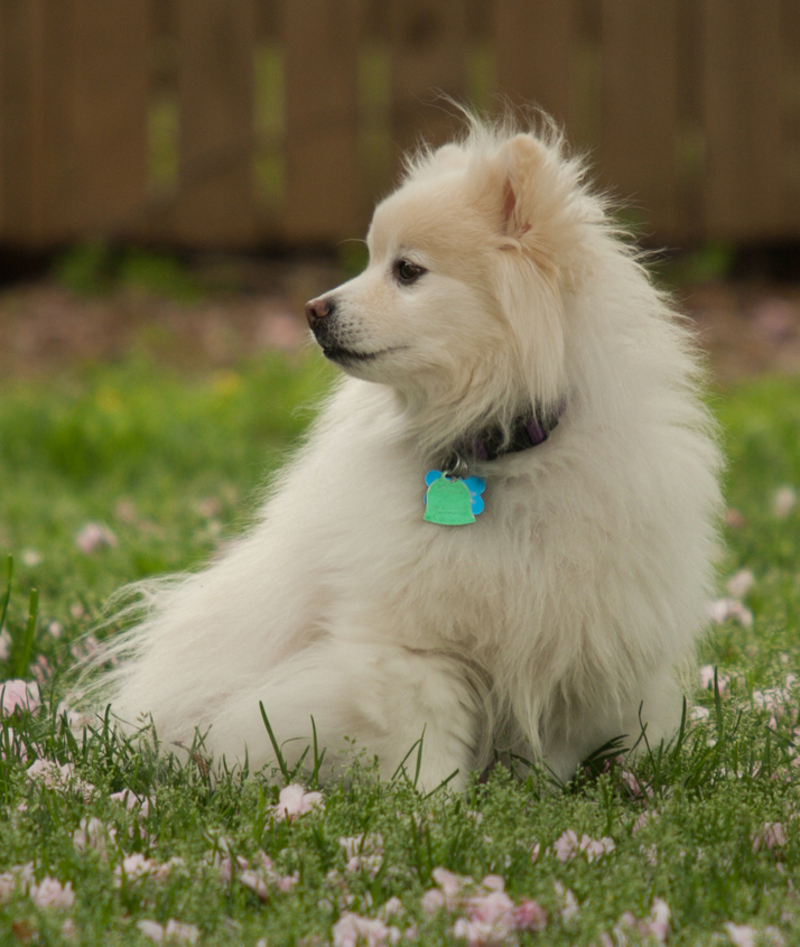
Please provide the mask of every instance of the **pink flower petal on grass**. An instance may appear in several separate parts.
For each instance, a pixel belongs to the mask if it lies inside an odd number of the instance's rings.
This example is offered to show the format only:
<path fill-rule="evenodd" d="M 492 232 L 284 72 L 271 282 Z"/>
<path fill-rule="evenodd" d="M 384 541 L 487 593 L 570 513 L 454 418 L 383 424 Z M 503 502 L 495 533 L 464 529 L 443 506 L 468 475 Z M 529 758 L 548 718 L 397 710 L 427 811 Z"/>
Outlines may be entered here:
<path fill-rule="evenodd" d="M 771 849 L 784 846 L 786 842 L 785 832 L 782 823 L 778 822 L 765 822 L 761 830 L 752 837 L 752 843 L 753 851 L 756 852 L 762 848 Z"/>
<path fill-rule="evenodd" d="M 570 829 L 564 832 L 553 844 L 554 853 L 559 862 L 563 864 L 573 858 L 578 850 L 578 840 L 577 835 L 574 830 Z"/>
<path fill-rule="evenodd" d="M 318 792 L 306 792 L 300 784 L 291 784 L 280 791 L 278 804 L 271 807 L 276 820 L 292 819 L 309 812 L 316 807 L 324 807 L 322 794 Z"/>
<path fill-rule="evenodd" d="M 505 892 L 496 890 L 484 895 L 476 895 L 469 898 L 465 905 L 470 920 L 480 922 L 490 926 L 496 925 L 503 919 L 509 917 L 514 908 L 513 902 Z"/>
<path fill-rule="evenodd" d="M 128 811 L 135 810 L 138 818 L 143 819 L 149 815 L 151 801 L 149 797 L 141 796 L 126 788 L 118 792 L 111 794 L 109 798 L 115 801 L 122 803 Z"/>
<path fill-rule="evenodd" d="M 165 941 L 169 943 L 185 943 L 192 944 L 196 943 L 199 937 L 199 930 L 195 925 L 183 923 L 170 919 L 167 922 L 164 933 Z"/>
<path fill-rule="evenodd" d="M 516 930 L 542 931 L 547 927 L 548 917 L 546 910 L 534 900 L 523 900 L 512 912 L 513 919 L 512 924 L 512 928 Z"/>
<path fill-rule="evenodd" d="M 426 891 L 423 895 L 421 901 L 421 906 L 424 912 L 428 914 L 432 914 L 447 906 L 446 901 L 446 897 L 443 891 L 437 888 Z"/>
<path fill-rule="evenodd" d="M 269 892 L 266 882 L 259 874 L 252 870 L 248 870 L 242 872 L 238 877 L 239 882 L 243 885 L 256 893 L 261 900 L 267 900 Z"/>
<path fill-rule="evenodd" d="M 64 909 L 72 907 L 75 900 L 70 881 L 65 886 L 57 879 L 45 876 L 39 884 L 32 884 L 29 891 L 29 895 L 34 904 L 42 908 L 53 908 Z"/>
<path fill-rule="evenodd" d="M 754 584 L 754 577 L 753 572 L 749 569 L 742 569 L 735 573 L 727 582 L 727 590 L 732 597 L 739 600 L 745 596 Z"/>
<path fill-rule="evenodd" d="M 797 491 L 791 486 L 784 486 L 774 493 L 773 504 L 773 512 L 777 519 L 785 519 L 791 513 L 797 502 Z"/>
<path fill-rule="evenodd" d="M 89 555 L 101 548 L 117 547 L 117 539 L 113 532 L 106 526 L 93 522 L 89 522 L 75 535 L 75 544 L 82 553 Z"/>
<path fill-rule="evenodd" d="M 645 936 L 649 935 L 653 937 L 657 943 L 661 944 L 667 941 L 670 932 L 669 921 L 671 914 L 670 910 L 666 902 L 659 898 L 655 898 L 652 903 L 650 917 L 642 924 L 642 932 Z"/>
<path fill-rule="evenodd" d="M 38 759 L 26 770 L 26 777 L 30 780 L 41 780 L 47 788 L 68 788 L 83 796 L 87 803 L 90 799 L 95 789 L 94 785 L 77 776 L 71 763 L 67 763 L 60 766 L 54 761 Z"/>
<path fill-rule="evenodd" d="M 164 939 L 164 927 L 160 924 L 154 921 L 145 919 L 136 923 L 136 928 L 145 936 L 158 944 Z"/>
<path fill-rule="evenodd" d="M 400 938 L 400 932 L 395 928 L 387 927 L 382 921 L 363 917 L 353 913 L 345 912 L 333 927 L 333 947 L 383 947 L 388 944 L 395 944 Z"/>
<path fill-rule="evenodd" d="M 725 926 L 729 941 L 735 947 L 755 947 L 756 930 L 747 925 L 738 925 L 728 922 Z"/>
<path fill-rule="evenodd" d="M 753 613 L 739 601 L 732 598 L 721 598 L 707 603 L 706 611 L 709 618 L 716 624 L 722 624 L 729 619 L 733 619 L 746 628 L 752 627 L 753 621 Z"/>
<path fill-rule="evenodd" d="M 0 682 L 0 713 L 9 714 L 19 710 L 33 712 L 40 706 L 41 702 L 38 684 L 20 679 L 12 679 Z"/>

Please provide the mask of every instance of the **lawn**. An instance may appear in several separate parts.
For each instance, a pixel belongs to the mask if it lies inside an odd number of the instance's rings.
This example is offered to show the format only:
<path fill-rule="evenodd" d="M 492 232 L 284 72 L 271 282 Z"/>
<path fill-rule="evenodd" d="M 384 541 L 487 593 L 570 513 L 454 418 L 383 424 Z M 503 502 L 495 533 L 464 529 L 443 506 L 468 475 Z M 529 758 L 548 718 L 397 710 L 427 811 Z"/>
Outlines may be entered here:
<path fill-rule="evenodd" d="M 197 566 L 246 524 L 267 477 L 300 435 L 331 375 L 315 356 L 276 357 L 188 380 L 143 360 L 70 372 L 48 381 L 3 383 L 0 411 L 0 551 L 14 557 L 0 652 L 0 677 L 38 686 L 6 685 L 0 747 L 0 944 L 175 944 L 437 944 L 788 944 L 800 942 L 800 906 L 794 880 L 800 868 L 800 768 L 794 767 L 800 693 L 793 680 L 800 661 L 800 513 L 792 487 L 800 484 L 800 380 L 770 377 L 711 395 L 730 461 L 726 487 L 729 504 L 719 557 L 719 599 L 711 604 L 710 632 L 700 649 L 700 671 L 688 682 L 685 727 L 671 747 L 654 747 L 635 766 L 613 756 L 593 763 L 568 787 L 554 787 L 544 771 L 522 776 L 498 768 L 457 796 L 443 789 L 425 797 L 413 787 L 414 757 L 391 785 L 377 783 L 369 759 L 356 760 L 348 781 L 316 792 L 312 773 L 283 772 L 279 761 L 262 773 L 227 772 L 212 780 L 200 754 L 184 767 L 162 749 L 127 744 L 101 725 L 76 741 L 59 706 L 66 671 L 94 640 L 86 637 L 114 589 L 143 576 Z"/>

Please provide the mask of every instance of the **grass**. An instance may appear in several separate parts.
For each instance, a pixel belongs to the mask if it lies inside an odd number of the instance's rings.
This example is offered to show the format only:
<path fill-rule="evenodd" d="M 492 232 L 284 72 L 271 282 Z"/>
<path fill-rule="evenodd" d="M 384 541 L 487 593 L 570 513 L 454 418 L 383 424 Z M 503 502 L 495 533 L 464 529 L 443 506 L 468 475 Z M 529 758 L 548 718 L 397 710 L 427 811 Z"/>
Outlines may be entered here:
<path fill-rule="evenodd" d="M 774 510 L 778 490 L 800 483 L 800 380 L 765 379 L 713 396 L 730 459 L 726 490 L 732 508 L 720 562 L 720 595 L 731 575 L 749 568 L 755 581 L 739 595 L 739 615 L 716 625 L 701 647 L 700 663 L 718 666 L 718 686 L 692 691 L 683 730 L 671 747 L 653 748 L 634 767 L 611 756 L 593 763 L 568 787 L 554 788 L 544 772 L 513 774 L 499 767 L 461 796 L 443 790 L 424 797 L 413 785 L 414 756 L 391 785 L 377 783 L 369 759 L 357 760 L 347 782 L 324 788 L 321 805 L 288 821 L 275 809 L 283 784 L 302 777 L 311 791 L 314 779 L 281 771 L 280 760 L 260 773 L 227 772 L 213 781 L 198 753 L 185 766 L 149 745 L 131 745 L 100 724 L 78 742 L 55 708 L 75 642 L 99 618 L 104 600 L 120 585 L 149 574 L 195 566 L 244 525 L 265 479 L 300 434 L 330 376 L 313 356 L 292 361 L 278 357 L 190 382 L 138 361 L 77 372 L 48 382 L 4 384 L 0 413 L 0 549 L 14 556 L 14 577 L 0 588 L 8 646 L 0 678 L 40 678 L 44 707 L 10 714 L 0 721 L 0 944 L 152 944 L 142 921 L 167 925 L 173 941 L 196 936 L 199 944 L 347 944 L 348 914 L 374 919 L 373 944 L 391 927 L 422 945 L 467 943 L 453 932 L 493 903 L 482 888 L 464 888 L 449 910 L 428 910 L 444 897 L 425 893 L 458 883 L 436 869 L 479 880 L 495 874 L 516 906 L 535 900 L 548 914 L 542 931 L 471 927 L 473 943 L 602 944 L 658 942 L 658 899 L 669 905 L 670 944 L 794 943 L 800 927 L 794 881 L 800 871 L 800 769 L 793 765 L 799 694 L 785 679 L 800 666 L 798 547 L 800 514 L 786 493 L 781 517 Z M 105 527 L 106 543 L 84 554 L 74 538 L 90 521 Z M 49 877 L 71 886 L 72 904 L 43 906 Z M 28 772 L 37 755 L 65 767 L 62 775 Z M 612 839 L 597 856 L 572 844 L 590 840 Z M 397 914 L 384 914 L 394 897 L 403 905 Z M 132 806 L 111 798 L 127 789 Z"/>

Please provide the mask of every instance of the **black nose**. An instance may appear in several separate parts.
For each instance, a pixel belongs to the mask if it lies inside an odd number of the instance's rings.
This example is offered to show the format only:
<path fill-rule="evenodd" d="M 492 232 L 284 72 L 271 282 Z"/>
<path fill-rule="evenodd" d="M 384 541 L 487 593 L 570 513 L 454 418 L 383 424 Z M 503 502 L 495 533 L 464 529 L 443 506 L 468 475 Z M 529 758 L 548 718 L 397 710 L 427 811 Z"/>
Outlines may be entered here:
<path fill-rule="evenodd" d="M 306 316 L 309 325 L 312 330 L 318 329 L 323 321 L 331 316 L 334 310 L 334 305 L 333 301 L 325 297 L 320 297 L 308 302 L 305 307 Z"/>

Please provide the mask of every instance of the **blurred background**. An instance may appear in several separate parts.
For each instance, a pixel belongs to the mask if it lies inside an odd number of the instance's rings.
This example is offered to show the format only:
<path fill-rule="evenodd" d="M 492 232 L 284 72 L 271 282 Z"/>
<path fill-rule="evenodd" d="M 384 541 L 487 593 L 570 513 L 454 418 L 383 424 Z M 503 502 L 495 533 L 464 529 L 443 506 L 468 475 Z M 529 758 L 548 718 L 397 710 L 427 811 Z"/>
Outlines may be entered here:
<path fill-rule="evenodd" d="M 800 193 L 800 0 L 213 0 L 0 0 L 0 282 L 0 373 L 51 367 L 64 357 L 113 357 L 148 329 L 165 351 L 225 363 L 264 347 L 292 348 L 302 343 L 301 302 L 360 268 L 371 207 L 395 181 L 401 152 L 422 138 L 439 143 L 458 129 L 459 119 L 440 92 L 491 115 L 505 107 L 540 106 L 562 123 L 571 146 L 587 155 L 598 183 L 623 203 L 622 218 L 646 247 L 658 249 L 661 278 L 677 290 L 698 322 L 723 378 L 763 367 L 799 367 Z"/>

